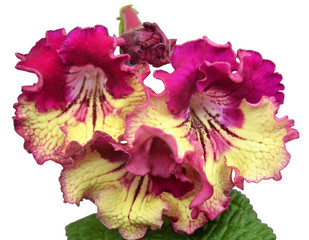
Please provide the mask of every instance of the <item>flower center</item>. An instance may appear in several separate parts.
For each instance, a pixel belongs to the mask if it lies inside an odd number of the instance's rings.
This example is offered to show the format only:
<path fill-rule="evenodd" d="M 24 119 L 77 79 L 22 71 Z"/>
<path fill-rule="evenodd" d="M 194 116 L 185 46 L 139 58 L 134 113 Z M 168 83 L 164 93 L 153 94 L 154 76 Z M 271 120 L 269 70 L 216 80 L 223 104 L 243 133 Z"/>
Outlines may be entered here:
<path fill-rule="evenodd" d="M 72 67 L 68 76 L 66 86 L 65 93 L 65 97 L 68 103 L 67 110 L 71 109 L 74 115 L 78 121 L 85 121 L 87 116 L 91 116 L 94 126 L 96 121 L 98 114 L 106 113 L 109 105 L 106 100 L 105 95 L 106 93 L 105 88 L 105 84 L 107 80 L 106 74 L 102 70 L 91 65 L 87 65 L 82 67 Z"/>
<path fill-rule="evenodd" d="M 101 69 L 93 67 L 92 65 L 88 65 L 83 67 L 72 67 L 70 70 L 70 74 L 68 75 L 65 95 L 67 102 L 72 102 L 77 100 L 81 98 L 90 98 L 98 94 L 103 93 L 103 89 L 104 85 L 107 80 L 105 73 Z"/>

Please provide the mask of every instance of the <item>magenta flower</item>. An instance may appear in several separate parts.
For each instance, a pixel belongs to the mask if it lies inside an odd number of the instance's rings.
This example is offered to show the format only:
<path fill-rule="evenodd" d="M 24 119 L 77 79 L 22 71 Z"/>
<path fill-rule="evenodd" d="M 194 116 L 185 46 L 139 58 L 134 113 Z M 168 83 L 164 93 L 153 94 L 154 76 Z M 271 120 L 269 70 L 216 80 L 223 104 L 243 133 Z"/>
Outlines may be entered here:
<path fill-rule="evenodd" d="M 69 157 L 76 144 L 83 145 L 93 138 L 93 132 L 100 131 L 107 133 L 115 140 L 124 132 L 125 123 L 123 117 L 136 105 L 145 103 L 145 95 L 142 87 L 136 86 L 147 74 L 147 66 L 142 63 L 134 68 L 123 64 L 129 59 L 128 55 L 114 56 L 114 50 L 123 40 L 108 36 L 107 28 L 100 26 L 93 28 L 76 28 L 66 35 L 64 29 L 47 32 L 46 38 L 40 40 L 27 55 L 16 54 L 21 60 L 15 68 L 35 73 L 38 77 L 38 83 L 31 86 L 22 87 L 23 93 L 19 98 L 19 102 L 15 106 L 17 115 L 14 119 L 15 131 L 25 138 L 25 147 L 27 151 L 32 152 L 39 165 L 50 159 L 63 164 L 72 164 L 73 160 Z"/>
<path fill-rule="evenodd" d="M 169 200 L 172 196 L 177 198 L 175 192 L 183 190 L 183 184 L 171 183 L 173 174 L 178 172 L 168 170 L 175 166 L 180 166 L 186 169 L 191 168 L 196 174 L 189 177 L 194 184 L 194 188 L 185 195 L 180 197 L 182 203 L 186 203 L 185 208 L 192 208 L 191 217 L 181 216 L 184 212 L 182 208 L 172 210 L 173 217 L 178 216 L 174 225 L 175 230 L 191 233 L 206 222 L 208 218 L 213 220 L 223 211 L 228 208 L 230 198 L 226 195 L 235 186 L 243 189 L 243 181 L 252 182 L 258 182 L 263 179 L 270 179 L 281 180 L 280 172 L 288 163 L 290 156 L 286 150 L 285 143 L 298 137 L 298 132 L 292 128 L 294 123 L 286 117 L 278 119 L 275 115 L 284 97 L 282 92 L 281 75 L 274 72 L 275 66 L 271 61 L 263 60 L 258 52 L 239 50 L 237 54 L 238 62 L 230 44 L 217 45 L 205 38 L 189 42 L 175 47 L 171 56 L 171 63 L 176 71 L 169 73 L 160 70 L 155 72 L 155 76 L 164 82 L 166 89 L 163 94 L 157 95 L 148 89 L 148 103 L 147 107 L 138 107 L 132 113 L 127 115 L 127 126 L 124 136 L 131 148 L 130 152 L 131 157 L 126 167 L 128 171 L 138 175 L 148 174 L 153 175 L 153 171 L 156 167 L 152 158 L 159 153 L 161 159 L 168 159 L 168 168 L 161 169 L 160 175 L 165 177 L 165 181 L 160 183 L 160 189 L 164 189 L 163 198 Z M 153 155 L 152 149 L 156 147 L 158 140 L 165 150 Z M 179 225 L 178 219 L 187 219 Z M 235 176 L 232 180 L 232 170 L 236 171 Z M 203 221 L 199 218 L 206 215 Z M 170 216 L 168 211 L 165 215 Z"/>
<path fill-rule="evenodd" d="M 136 15 L 136 11 L 129 6 L 121 9 L 122 25 L 121 38 L 110 37 L 106 28 L 102 26 L 91 28 L 75 28 L 67 35 L 63 29 L 49 32 L 26 55 L 16 54 L 20 61 L 15 68 L 35 73 L 38 77 L 38 82 L 32 86 L 24 86 L 15 108 L 14 124 L 16 132 L 25 139 L 25 148 L 41 164 L 50 159 L 64 167 L 60 177 L 61 188 L 65 202 L 79 205 L 81 199 L 89 199 L 98 206 L 98 219 L 109 228 L 117 228 L 125 239 L 138 239 L 144 236 L 148 228 L 156 229 L 162 226 L 162 215 L 170 218 L 175 231 L 191 234 L 228 208 L 230 198 L 227 194 L 235 187 L 243 188 L 244 181 L 255 182 L 265 179 L 281 180 L 281 170 L 288 164 L 290 156 L 285 147 L 285 143 L 298 137 L 298 132 L 293 128 L 294 122 L 286 117 L 280 119 L 275 116 L 284 98 L 281 74 L 275 72 L 275 66 L 270 60 L 264 60 L 258 52 L 239 50 L 236 55 L 229 43 L 222 45 L 215 44 L 205 37 L 174 47 L 176 40 L 168 40 L 157 25 L 148 23 L 141 24 Z M 175 70 L 171 73 L 159 70 L 154 73 L 155 77 L 163 81 L 166 88 L 162 94 L 156 94 L 142 82 L 150 74 L 148 64 L 158 67 L 170 62 Z M 123 54 L 114 56 L 114 50 L 119 46 Z"/>

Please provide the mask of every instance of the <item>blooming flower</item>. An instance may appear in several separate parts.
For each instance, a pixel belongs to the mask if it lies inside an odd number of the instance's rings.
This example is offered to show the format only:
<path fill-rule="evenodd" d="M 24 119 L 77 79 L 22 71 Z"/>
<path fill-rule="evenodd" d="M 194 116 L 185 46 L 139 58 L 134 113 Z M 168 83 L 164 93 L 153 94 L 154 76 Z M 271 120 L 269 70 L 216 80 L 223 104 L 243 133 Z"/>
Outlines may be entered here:
<path fill-rule="evenodd" d="M 287 165 L 290 157 L 285 147 L 286 142 L 298 137 L 298 132 L 292 128 L 294 123 L 286 117 L 280 119 L 275 116 L 284 99 L 281 75 L 275 72 L 275 66 L 271 61 L 262 59 L 258 52 L 239 50 L 236 55 L 230 44 L 220 45 L 214 43 L 205 37 L 174 47 L 175 41 L 167 39 L 157 25 L 145 23 L 142 27 L 133 8 L 123 8 L 124 34 L 119 38 L 109 36 L 106 28 L 102 26 L 91 28 L 75 28 L 67 35 L 63 29 L 49 32 L 26 55 L 16 54 L 20 61 L 16 68 L 35 73 L 38 77 L 38 83 L 24 87 L 16 105 L 15 129 L 25 140 L 25 149 L 32 154 L 40 165 L 49 159 L 61 164 L 63 168 L 60 178 L 61 188 L 65 202 L 79 204 L 82 199 L 89 199 L 98 206 L 98 217 L 108 228 L 118 228 L 122 236 L 127 239 L 143 238 L 149 226 L 152 230 L 161 227 L 163 215 L 171 219 L 175 231 L 190 234 L 228 208 L 230 197 L 226 195 L 235 186 L 243 188 L 243 182 L 258 182 L 263 179 L 281 179 L 280 171 Z M 171 73 L 159 70 L 153 75 L 165 83 L 165 92 L 156 94 L 142 83 L 149 73 L 148 63 L 158 67 L 169 62 L 175 70 Z M 117 45 L 127 54 L 113 55 Z M 233 169 L 236 175 L 232 179 Z"/>
<path fill-rule="evenodd" d="M 124 132 L 124 116 L 137 105 L 145 103 L 145 94 L 139 83 L 147 74 L 147 66 L 142 63 L 134 68 L 123 64 L 129 59 L 128 55 L 114 56 L 114 50 L 123 40 L 108 36 L 107 29 L 101 25 L 94 28 L 76 28 L 67 35 L 63 29 L 47 32 L 46 38 L 40 40 L 27 55 L 16 54 L 21 61 L 16 65 L 17 69 L 33 72 L 37 75 L 39 80 L 37 84 L 23 87 L 23 94 L 19 96 L 19 101 L 15 106 L 17 115 L 14 119 L 15 131 L 25 138 L 25 147 L 27 151 L 32 152 L 39 165 L 50 159 L 62 164 L 74 164 L 70 156 L 78 145 L 83 145 L 92 139 L 94 132 L 99 131 L 105 132 L 115 139 Z"/>
<path fill-rule="evenodd" d="M 145 107 L 138 107 L 131 113 L 126 116 L 127 124 L 124 136 L 131 148 L 129 152 L 131 157 L 126 167 L 128 171 L 141 175 L 152 172 L 151 150 L 153 146 L 147 146 L 152 141 L 159 139 L 167 145 L 170 151 L 160 151 L 161 157 L 182 166 L 189 166 L 194 169 L 199 178 L 189 177 L 195 184 L 195 188 L 180 198 L 171 200 L 171 195 L 181 184 L 173 184 L 173 189 L 163 188 L 168 191 L 161 196 L 169 203 L 181 199 L 183 207 L 172 208 L 166 215 L 174 218 L 176 211 L 178 216 L 187 214 L 182 208 L 192 208 L 191 217 L 180 216 L 187 219 L 186 224 L 174 223 L 174 230 L 191 233 L 207 221 L 205 218 L 201 224 L 199 217 L 205 215 L 212 220 L 228 207 L 230 197 L 226 195 L 235 186 L 243 188 L 244 179 L 248 182 L 258 182 L 263 179 L 270 179 L 281 180 L 280 172 L 288 163 L 290 156 L 286 150 L 285 143 L 298 137 L 298 132 L 291 127 L 295 124 L 286 117 L 279 119 L 275 116 L 284 96 L 282 92 L 281 75 L 274 72 L 275 65 L 270 61 L 262 59 L 259 53 L 251 51 L 239 50 L 236 56 L 232 49 L 230 44 L 222 45 L 213 44 L 207 37 L 175 47 L 171 56 L 171 63 L 176 71 L 169 73 L 160 70 L 155 72 L 154 76 L 163 81 L 166 88 L 165 93 L 157 95 L 148 89 L 149 104 Z M 137 157 L 148 153 L 148 158 L 142 158 Z M 137 152 L 141 146 L 146 146 L 142 148 L 144 153 Z M 232 170 L 236 171 L 235 176 L 232 180 Z M 196 156 L 191 156 L 192 151 Z"/>

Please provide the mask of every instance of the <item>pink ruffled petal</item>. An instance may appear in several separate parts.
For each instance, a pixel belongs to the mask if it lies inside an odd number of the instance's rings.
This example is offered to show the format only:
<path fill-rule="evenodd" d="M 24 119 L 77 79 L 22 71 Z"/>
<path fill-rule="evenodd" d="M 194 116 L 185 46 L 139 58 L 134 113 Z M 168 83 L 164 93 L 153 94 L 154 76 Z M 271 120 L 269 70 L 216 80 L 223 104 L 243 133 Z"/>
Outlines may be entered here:
<path fill-rule="evenodd" d="M 102 26 L 97 26 L 93 28 L 84 28 L 86 29 L 77 28 L 73 29 L 69 34 L 59 50 L 59 55 L 64 63 L 70 66 L 82 66 L 91 65 L 102 70 L 107 78 L 106 83 L 107 89 L 116 99 L 129 94 L 134 90 L 129 85 L 127 80 L 134 75 L 133 70 L 123 64 L 130 59 L 129 55 L 124 55 L 114 56 L 113 53 L 118 43 L 114 38 L 109 36 L 106 28 Z"/>
<path fill-rule="evenodd" d="M 199 67 L 207 74 L 207 81 L 198 83 L 199 89 L 204 91 L 212 98 L 211 102 L 222 103 L 233 107 L 238 106 L 243 99 L 245 99 L 252 104 L 259 102 L 262 96 L 275 97 L 277 102 L 281 105 L 283 103 L 284 95 L 281 91 L 284 89 L 284 85 L 281 84 L 282 76 L 278 73 L 275 72 L 275 65 L 271 61 L 262 59 L 262 57 L 258 52 L 239 50 L 238 55 L 240 63 L 237 71 L 233 72 L 232 69 L 228 63 L 218 62 L 212 63 L 206 62 Z"/>
<path fill-rule="evenodd" d="M 178 153 L 174 146 L 177 144 L 172 136 L 166 134 L 159 129 L 143 126 L 136 131 L 133 146 L 129 141 L 129 145 L 132 145 L 128 150 L 130 158 L 126 166 L 127 170 L 135 175 L 142 176 L 149 174 L 154 183 L 153 184 L 153 191 L 155 194 L 159 194 L 163 191 L 170 192 L 177 196 L 182 196 L 191 191 L 194 185 L 190 179 L 186 178 L 179 163 L 176 161 L 182 161 L 177 158 Z"/>
<path fill-rule="evenodd" d="M 199 91 L 204 90 L 209 83 L 207 72 L 200 68 L 206 62 L 211 63 L 222 62 L 228 65 L 229 69 L 232 71 L 236 70 L 238 66 L 236 59 L 236 55 L 232 49 L 230 43 L 223 45 L 219 45 L 212 42 L 206 38 L 188 42 L 182 45 L 174 47 L 171 57 L 171 63 L 175 70 L 174 72 L 170 74 L 160 71 L 155 72 L 154 76 L 163 81 L 169 96 L 167 100 L 168 108 L 175 115 L 181 114 L 181 115 L 185 114 L 188 109 L 192 95 Z"/>
<path fill-rule="evenodd" d="M 130 172 L 135 175 L 142 176 L 149 173 L 151 169 L 151 167 L 150 163 L 148 159 L 149 152 L 150 146 L 151 148 L 152 139 L 147 139 L 145 142 L 136 147 L 130 151 L 130 159 L 128 163 L 126 165 L 126 170 Z"/>
<path fill-rule="evenodd" d="M 167 178 L 159 177 L 152 175 L 151 174 L 151 179 L 153 184 L 152 188 L 152 192 L 156 195 L 159 195 L 164 192 L 170 193 L 176 198 L 180 198 L 184 196 L 188 193 L 192 191 L 195 187 L 193 182 L 190 178 L 186 177 L 185 173 L 181 172 L 186 170 L 180 168 L 182 167 L 178 167 L 178 171 L 175 174 L 171 175 Z"/>
<path fill-rule="evenodd" d="M 236 61 L 236 53 L 232 50 L 230 42 L 224 45 L 217 44 L 209 40 L 208 38 L 204 37 L 203 39 L 199 39 L 194 41 L 189 41 L 181 45 L 176 45 L 171 56 L 171 63 L 175 70 L 181 68 L 185 68 L 189 70 L 194 71 L 198 69 L 203 62 L 207 61 L 211 63 L 218 62 L 226 62 L 230 64 L 232 69 L 237 68 L 238 64 Z"/>
<path fill-rule="evenodd" d="M 284 94 L 280 91 L 284 90 L 284 85 L 281 83 L 282 77 L 280 74 L 275 72 L 275 65 L 272 61 L 262 59 L 262 56 L 257 52 L 251 51 L 239 50 L 237 55 L 240 60 L 241 67 L 239 71 L 243 78 L 243 83 L 241 87 L 237 92 L 242 92 L 248 102 L 253 103 L 257 103 L 261 100 L 262 96 L 275 97 L 277 103 L 282 104 L 284 99 Z"/>
<path fill-rule="evenodd" d="M 160 138 L 156 137 L 152 139 L 152 142 L 151 147 L 149 153 L 149 161 L 151 165 L 151 175 L 157 177 L 166 178 L 170 177 L 170 175 L 175 173 L 176 171 L 176 163 L 174 158 L 173 157 L 172 152 L 168 145 Z"/>
<path fill-rule="evenodd" d="M 48 31 L 46 34 L 46 38 L 41 39 L 31 50 L 29 53 L 24 55 L 20 54 L 16 54 L 21 61 L 16 65 L 17 69 L 35 73 L 38 77 L 38 82 L 32 86 L 24 86 L 22 89 L 23 93 L 27 96 L 27 100 L 30 101 L 34 100 L 36 108 L 41 112 L 46 112 L 47 109 L 54 108 L 58 110 L 59 108 L 63 109 L 66 104 L 66 101 L 64 97 L 64 93 L 66 74 L 68 67 L 62 63 L 57 53 L 57 51 L 66 37 L 66 34 L 64 29 L 53 31 Z"/>
<path fill-rule="evenodd" d="M 163 81 L 168 92 L 168 97 L 167 101 L 168 105 L 168 109 L 175 115 L 186 115 L 190 104 L 190 100 L 193 94 L 196 93 L 196 86 L 191 83 L 196 81 L 196 79 L 200 79 L 204 78 L 203 73 L 197 71 L 191 72 L 186 69 L 179 69 L 170 74 L 164 71 L 159 70 L 154 73 L 154 77 Z"/>
<path fill-rule="evenodd" d="M 233 72 L 230 64 L 222 62 L 216 62 L 212 63 L 206 62 L 199 67 L 207 74 L 207 80 L 203 82 L 198 82 L 197 85 L 206 93 L 204 100 L 208 102 L 207 109 L 213 115 L 223 119 L 223 123 L 228 126 L 236 126 L 241 127 L 243 120 L 242 113 L 237 108 L 243 99 L 245 99 L 250 103 L 255 104 L 261 100 L 262 96 L 275 97 L 276 100 L 280 105 L 283 101 L 284 96 L 281 91 L 285 87 L 281 84 L 282 76 L 274 71 L 276 66 L 271 61 L 262 59 L 261 55 L 258 52 L 239 50 L 238 55 L 240 62 L 237 72 Z"/>
<path fill-rule="evenodd" d="M 175 70 L 171 75 L 160 70 L 153 75 L 164 82 L 167 91 L 169 95 L 167 102 L 169 110 L 175 115 L 182 115 L 187 113 L 192 96 L 197 92 L 206 92 L 209 97 L 210 104 L 223 109 L 222 112 L 226 112 L 225 116 L 232 116 L 234 110 L 240 103 L 244 99 L 251 103 L 257 103 L 263 96 L 274 97 L 280 105 L 283 101 L 284 97 L 282 91 L 285 87 L 280 83 L 282 79 L 281 75 L 275 72 L 275 66 L 271 61 L 262 59 L 259 53 L 252 51 L 239 50 L 237 54 L 240 64 L 236 60 L 236 56 L 228 42 L 226 45 L 217 45 L 206 38 L 188 42 L 180 46 L 176 46 L 171 57 L 171 62 Z M 225 123 L 231 122 L 231 126 L 242 119 L 237 112 L 232 119 L 226 119 Z"/>

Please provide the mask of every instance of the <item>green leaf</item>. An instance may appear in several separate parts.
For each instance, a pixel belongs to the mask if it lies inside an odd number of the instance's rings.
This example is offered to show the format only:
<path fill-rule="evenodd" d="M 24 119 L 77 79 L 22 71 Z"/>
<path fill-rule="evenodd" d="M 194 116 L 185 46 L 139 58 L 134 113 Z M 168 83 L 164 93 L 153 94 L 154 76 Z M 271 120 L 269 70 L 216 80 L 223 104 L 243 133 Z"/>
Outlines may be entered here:
<path fill-rule="evenodd" d="M 246 196 L 239 192 L 235 190 L 230 193 L 231 199 L 228 210 L 219 215 L 215 220 L 205 225 L 201 230 L 196 232 L 199 234 L 200 238 L 195 238 L 202 240 L 216 240 L 220 239 L 225 240 L 225 239 L 234 240 L 272 240 L 277 239 L 271 228 L 261 222 L 257 217 L 257 215 L 252 206 L 249 202 L 249 200 Z"/>
<path fill-rule="evenodd" d="M 164 218 L 164 223 L 161 229 L 158 229 L 153 231 L 149 230 L 143 239 L 148 240 L 168 240 L 172 239 L 187 240 L 275 240 L 276 237 L 272 229 L 265 224 L 261 223 L 245 195 L 235 190 L 230 193 L 231 199 L 229 208 L 213 221 L 208 222 L 204 227 L 198 230 L 193 235 L 179 234 L 175 233 L 168 219 Z M 94 214 L 69 224 L 66 228 L 66 233 L 68 240 L 121 240 L 123 239 L 118 232 L 118 230 L 109 230 L 97 219 L 95 214 Z"/>

